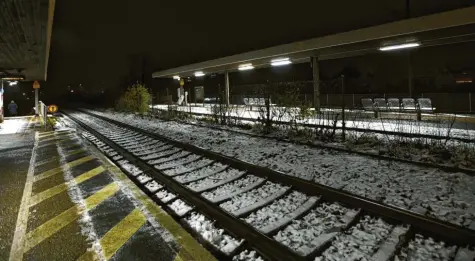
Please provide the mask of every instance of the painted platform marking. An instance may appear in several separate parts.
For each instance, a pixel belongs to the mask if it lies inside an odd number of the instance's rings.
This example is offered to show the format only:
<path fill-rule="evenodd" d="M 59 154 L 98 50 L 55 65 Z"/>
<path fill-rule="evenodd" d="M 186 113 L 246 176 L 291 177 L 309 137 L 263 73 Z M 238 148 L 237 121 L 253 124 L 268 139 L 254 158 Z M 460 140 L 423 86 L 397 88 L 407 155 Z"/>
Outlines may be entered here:
<path fill-rule="evenodd" d="M 25 242 L 24 253 L 25 253 L 29 250 L 57 232 L 61 229 L 66 226 L 80 217 L 82 211 L 90 210 L 94 208 L 105 200 L 112 196 L 120 190 L 116 183 L 111 183 L 106 186 L 85 200 L 86 206 L 86 210 L 81 210 L 79 206 L 76 205 L 65 211 L 36 228 L 27 234 Z"/>
<path fill-rule="evenodd" d="M 59 214 L 27 233 L 27 224 L 29 212 L 29 208 L 57 195 L 102 173 L 109 169 L 110 175 L 115 175 L 119 169 L 113 165 L 115 169 L 107 164 L 111 163 L 104 160 L 102 165 L 64 182 L 32 196 L 32 185 L 38 181 L 57 174 L 62 173 L 66 170 L 97 158 L 92 156 L 87 156 L 34 176 L 34 169 L 39 139 L 38 133 L 36 133 L 35 143 L 24 192 L 15 234 L 10 257 L 10 261 L 21 261 L 24 254 L 59 232 L 71 223 L 76 221 L 85 213 L 95 208 L 100 204 L 121 190 L 117 182 L 122 183 L 126 178 L 128 182 L 127 187 L 133 186 L 132 194 L 134 198 L 143 204 L 137 207 L 116 224 L 98 240 L 100 248 L 95 250 L 88 249 L 77 261 L 91 261 L 102 259 L 110 260 L 147 222 L 147 217 L 150 213 L 141 211 L 142 206 L 149 210 L 158 222 L 172 219 L 162 211 L 157 206 L 144 194 L 122 173 L 119 179 L 105 186 L 94 194 Z M 176 261 L 183 260 L 216 260 L 216 259 L 200 246 L 190 235 L 180 232 L 179 226 L 176 222 L 173 226 L 163 224 L 175 236 L 179 236 L 175 239 L 181 243 L 187 242 L 187 246 L 182 246 L 175 258 Z M 82 148 L 75 151 L 87 151 Z M 58 139 L 56 143 L 62 143 Z"/>
<path fill-rule="evenodd" d="M 106 260 L 110 260 L 114 255 L 147 221 L 146 218 L 142 212 L 137 208 L 136 208 L 124 218 L 117 224 L 106 233 L 99 241 Z M 90 261 L 98 259 L 97 254 L 92 251 L 88 251 L 75 261 Z"/>
<path fill-rule="evenodd" d="M 134 209 L 134 210 L 109 231 L 100 239 L 100 243 L 102 247 L 105 256 L 108 261 L 115 253 L 116 253 L 118 249 L 130 239 L 146 222 L 146 218 L 139 209 Z"/>
<path fill-rule="evenodd" d="M 141 204 L 143 208 L 147 210 L 156 221 L 172 235 L 180 246 L 180 250 L 175 259 L 175 261 L 183 260 L 212 261 L 217 261 L 217 259 L 207 250 L 167 213 L 159 206 L 147 195 L 142 191 L 130 180 L 128 176 L 121 171 L 118 167 L 103 154 L 97 154 L 96 156 L 103 162 L 110 174 L 114 176 L 130 190 L 133 197 Z M 75 261 L 91 261 L 94 259 L 79 259 Z"/>
<path fill-rule="evenodd" d="M 99 166 L 78 176 L 71 181 L 68 181 L 64 183 L 55 186 L 51 188 L 41 192 L 34 195 L 30 198 L 30 207 L 31 207 L 39 203 L 60 193 L 66 191 L 69 187 L 71 183 L 74 184 L 81 184 L 81 183 L 90 179 L 104 172 L 105 170 L 104 166 Z"/>
<path fill-rule="evenodd" d="M 34 146 L 32 150 L 32 154 L 26 180 L 22 198 L 17 219 L 15 231 L 9 258 L 9 261 L 21 261 L 23 257 L 24 239 L 26 233 L 29 211 L 29 201 L 32 189 L 35 162 L 36 158 L 36 152 L 38 145 L 38 133 L 36 133 Z"/>
<path fill-rule="evenodd" d="M 53 157 L 43 160 L 35 164 L 36 167 L 38 167 L 51 162 L 55 160 L 59 160 L 61 158 L 58 156 L 53 156 Z M 69 152 L 64 155 L 66 157 L 67 157 L 80 153 L 87 151 L 83 148 L 81 148 Z"/>
<path fill-rule="evenodd" d="M 33 182 L 37 182 L 38 181 L 52 176 L 63 172 L 63 169 L 67 166 L 71 168 L 94 159 L 95 158 L 91 156 L 87 156 L 82 158 L 81 158 L 66 164 L 50 170 L 44 172 L 33 177 Z"/>

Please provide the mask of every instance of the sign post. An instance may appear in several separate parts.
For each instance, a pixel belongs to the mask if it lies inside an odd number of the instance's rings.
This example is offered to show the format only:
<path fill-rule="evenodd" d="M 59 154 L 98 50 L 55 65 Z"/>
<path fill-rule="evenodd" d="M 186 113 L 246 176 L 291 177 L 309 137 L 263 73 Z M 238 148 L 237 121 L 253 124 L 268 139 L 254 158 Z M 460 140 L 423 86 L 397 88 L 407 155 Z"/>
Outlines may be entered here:
<path fill-rule="evenodd" d="M 33 87 L 35 91 L 35 109 L 36 107 L 35 115 L 38 116 L 39 110 L 39 102 L 38 91 L 40 87 L 40 85 L 38 81 L 36 81 L 33 83 Z"/>

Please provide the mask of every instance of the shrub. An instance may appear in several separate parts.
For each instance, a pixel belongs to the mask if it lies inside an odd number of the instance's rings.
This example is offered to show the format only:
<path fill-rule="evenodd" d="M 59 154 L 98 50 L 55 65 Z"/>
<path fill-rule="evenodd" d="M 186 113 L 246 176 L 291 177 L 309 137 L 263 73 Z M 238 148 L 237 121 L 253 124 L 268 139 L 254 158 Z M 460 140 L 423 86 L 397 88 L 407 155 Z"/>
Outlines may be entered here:
<path fill-rule="evenodd" d="M 116 105 L 116 110 L 120 111 L 129 112 L 139 113 L 144 114 L 148 112 L 151 99 L 151 95 L 144 85 L 140 84 L 134 84 L 128 88 L 126 92 L 117 100 Z"/>

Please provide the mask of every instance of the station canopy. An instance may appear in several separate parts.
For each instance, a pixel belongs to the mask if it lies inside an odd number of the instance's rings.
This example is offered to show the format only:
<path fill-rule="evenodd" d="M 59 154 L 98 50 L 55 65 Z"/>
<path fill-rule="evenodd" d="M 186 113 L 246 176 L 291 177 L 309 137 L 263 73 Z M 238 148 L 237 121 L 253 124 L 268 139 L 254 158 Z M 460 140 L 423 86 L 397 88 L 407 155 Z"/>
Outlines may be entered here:
<path fill-rule="evenodd" d="M 21 78 L 28 80 L 46 80 L 50 46 L 55 0 L 0 0 L 0 78 L 12 79 Z"/>
<path fill-rule="evenodd" d="M 197 72 L 201 72 L 205 75 L 237 70 L 241 66 L 251 63 L 253 67 L 265 67 L 270 66 L 273 60 L 288 59 L 293 63 L 308 62 L 311 57 L 316 57 L 320 60 L 335 59 L 367 54 L 380 51 L 395 46 L 416 44 L 422 47 L 451 44 L 475 40 L 475 6 L 461 9 L 415 18 L 375 26 L 306 40 L 262 49 L 216 59 L 183 66 L 156 72 L 152 74 L 153 78 L 187 77 L 192 76 Z"/>

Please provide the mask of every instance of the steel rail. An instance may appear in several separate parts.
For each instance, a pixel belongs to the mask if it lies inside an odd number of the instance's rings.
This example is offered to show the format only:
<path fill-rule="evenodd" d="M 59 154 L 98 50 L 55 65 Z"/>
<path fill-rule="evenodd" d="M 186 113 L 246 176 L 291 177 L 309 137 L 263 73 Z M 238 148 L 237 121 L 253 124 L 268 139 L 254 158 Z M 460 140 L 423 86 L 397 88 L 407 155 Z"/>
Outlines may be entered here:
<path fill-rule="evenodd" d="M 82 128 L 93 134 L 97 138 L 119 153 L 127 160 L 151 175 L 167 187 L 181 196 L 186 201 L 192 204 L 203 213 L 217 221 L 219 225 L 231 233 L 247 241 L 260 252 L 263 253 L 273 260 L 288 260 L 303 261 L 305 258 L 296 254 L 286 247 L 282 247 L 279 243 L 253 228 L 243 221 L 235 217 L 204 198 L 200 197 L 199 193 L 193 192 L 160 171 L 151 167 L 143 160 L 139 159 L 123 148 L 86 124 L 68 113 L 62 112 L 66 115 Z M 158 137 L 150 136 L 156 138 Z"/>
<path fill-rule="evenodd" d="M 295 189 L 310 195 L 321 196 L 329 200 L 343 203 L 355 208 L 360 208 L 367 212 L 406 224 L 411 225 L 415 230 L 438 238 L 438 239 L 461 245 L 467 245 L 475 243 L 475 230 L 470 229 L 433 218 L 414 213 L 406 210 L 391 206 L 344 191 L 294 177 L 285 174 L 265 167 L 258 166 L 214 152 L 200 148 L 190 144 L 180 142 L 118 121 L 102 116 L 93 114 L 88 112 L 83 112 L 86 114 L 116 125 L 168 143 L 191 152 L 223 163 L 235 168 L 248 171 L 254 175 L 263 177 L 275 182 L 290 185 Z M 191 193 L 199 198 L 198 194 Z M 184 191 L 188 196 L 190 192 Z M 242 235 L 242 233 L 237 233 L 237 235 Z M 267 239 L 270 238 L 263 236 Z M 235 229 L 229 230 L 234 231 Z"/>
<path fill-rule="evenodd" d="M 243 132 L 237 131 L 230 129 L 223 129 L 218 127 L 210 126 L 205 126 L 198 124 L 187 122 L 178 121 L 184 125 L 185 124 L 222 131 L 226 131 L 249 136 L 254 137 L 275 140 L 283 142 L 291 143 L 295 143 L 301 145 L 317 148 L 326 149 L 349 153 L 361 155 L 384 160 L 400 162 L 405 163 L 412 164 L 425 167 L 436 168 L 449 172 L 461 172 L 466 174 L 470 176 L 475 176 L 475 169 L 464 168 L 460 167 L 452 166 L 412 160 L 407 159 L 376 154 L 367 152 L 348 149 L 349 148 L 331 146 L 322 144 L 318 144 L 310 142 L 294 141 L 288 139 L 257 134 Z M 159 119 L 165 121 L 175 121 L 173 120 L 169 120 Z M 255 118 L 248 121 L 257 121 Z M 330 126 L 326 126 L 326 128 L 333 128 Z M 208 116 L 210 114 L 202 114 Z M 243 118 L 243 120 L 249 120 L 244 118 Z M 319 127 L 314 125 L 313 125 L 313 127 Z M 88 111 L 82 111 L 86 113 Z"/>

